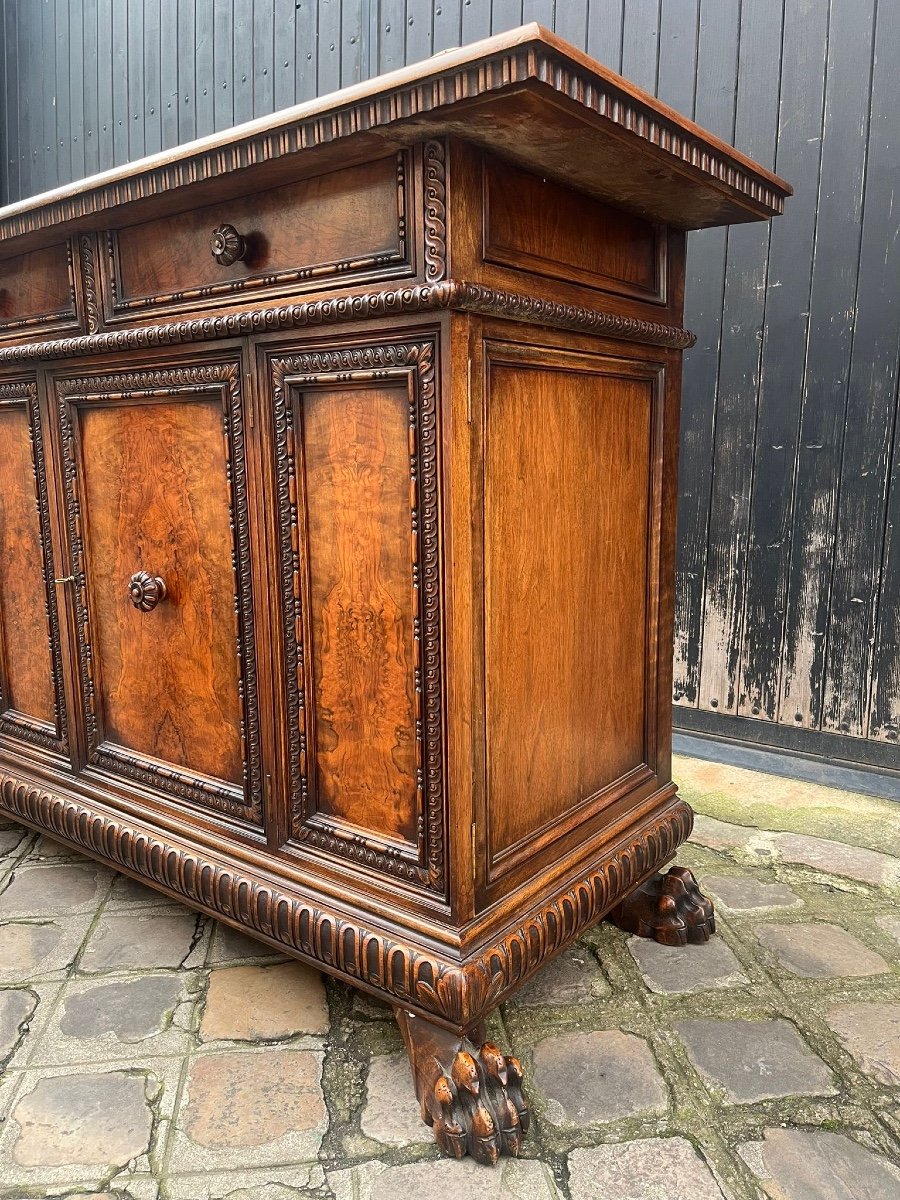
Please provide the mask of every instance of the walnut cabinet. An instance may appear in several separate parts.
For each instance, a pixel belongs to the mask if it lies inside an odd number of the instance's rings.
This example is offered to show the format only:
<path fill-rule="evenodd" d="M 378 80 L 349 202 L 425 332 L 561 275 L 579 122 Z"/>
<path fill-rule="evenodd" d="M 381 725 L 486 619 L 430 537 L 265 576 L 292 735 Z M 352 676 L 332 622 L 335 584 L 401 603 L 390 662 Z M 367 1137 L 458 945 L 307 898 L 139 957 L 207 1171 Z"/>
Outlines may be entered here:
<path fill-rule="evenodd" d="M 693 340 L 681 323 L 685 230 L 776 215 L 788 185 L 536 26 L 531 26 L 0 212 L 0 810 L 393 1004 L 410 1051 L 423 1113 L 446 1152 L 490 1161 L 517 1150 L 529 1123 L 520 1063 L 483 1039 L 484 1016 L 587 927 L 607 914 L 626 928 L 676 944 L 711 934 L 713 911 L 685 870 L 660 873 L 692 826 L 669 772 L 674 529 L 681 354 Z"/>

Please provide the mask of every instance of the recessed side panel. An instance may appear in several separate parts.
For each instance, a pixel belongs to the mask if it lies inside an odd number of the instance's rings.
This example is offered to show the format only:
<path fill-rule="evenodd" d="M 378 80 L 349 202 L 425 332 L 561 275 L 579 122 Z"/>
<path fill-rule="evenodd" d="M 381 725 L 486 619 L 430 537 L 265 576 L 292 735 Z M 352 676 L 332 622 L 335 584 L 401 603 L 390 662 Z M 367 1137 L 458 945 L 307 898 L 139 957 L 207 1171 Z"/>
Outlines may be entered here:
<path fill-rule="evenodd" d="M 414 845 L 417 819 L 415 598 L 412 562 L 407 388 L 402 386 L 309 391 L 301 400 L 308 528 L 309 616 L 316 719 L 315 772 L 318 811 Z"/>
<path fill-rule="evenodd" d="M 0 341 L 21 341 L 27 338 L 73 331 L 78 327 L 74 274 L 70 246 L 64 242 L 0 261 Z"/>
<path fill-rule="evenodd" d="M 0 731 L 55 750 L 63 750 L 65 741 L 55 597 L 52 591 L 52 567 L 42 442 L 33 382 L 24 384 L 0 384 Z"/>
<path fill-rule="evenodd" d="M 261 820 L 253 618 L 238 366 L 230 364 L 61 381 L 63 434 L 70 457 L 67 497 L 81 635 L 81 664 L 90 764 L 165 791 L 182 800 L 258 824 Z"/>
<path fill-rule="evenodd" d="M 303 353 L 272 360 L 277 435 L 286 645 L 288 656 L 288 703 L 292 841 L 337 862 L 348 859 L 417 886 L 444 889 L 437 460 L 434 343 L 376 344 Z"/>
<path fill-rule="evenodd" d="M 646 774 L 648 617 L 654 378 L 635 376 L 608 358 L 497 346 L 488 350 L 484 498 L 484 683 L 489 877 L 497 878 L 593 816 Z"/>
<path fill-rule="evenodd" d="M 485 157 L 483 169 L 484 240 L 483 255 L 486 262 L 655 303 L 666 302 L 666 240 L 663 228 L 625 211 L 604 204 L 594 198 L 528 172 L 500 159 Z"/>

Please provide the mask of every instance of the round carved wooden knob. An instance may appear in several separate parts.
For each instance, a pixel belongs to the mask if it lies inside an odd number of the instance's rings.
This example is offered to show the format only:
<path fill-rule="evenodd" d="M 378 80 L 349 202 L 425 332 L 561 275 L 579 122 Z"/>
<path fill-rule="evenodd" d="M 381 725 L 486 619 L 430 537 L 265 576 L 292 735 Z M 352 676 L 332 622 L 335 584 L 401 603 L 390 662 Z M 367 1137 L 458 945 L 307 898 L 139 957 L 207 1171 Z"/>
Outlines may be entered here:
<path fill-rule="evenodd" d="M 223 224 L 215 229 L 212 236 L 212 254 L 217 263 L 222 266 L 229 266 L 245 257 L 247 250 L 247 245 L 243 236 L 231 224 Z"/>
<path fill-rule="evenodd" d="M 153 576 L 144 570 L 132 576 L 128 586 L 129 597 L 134 607 L 143 612 L 149 612 L 156 608 L 160 601 L 165 599 L 167 595 L 166 584 L 162 578 Z"/>

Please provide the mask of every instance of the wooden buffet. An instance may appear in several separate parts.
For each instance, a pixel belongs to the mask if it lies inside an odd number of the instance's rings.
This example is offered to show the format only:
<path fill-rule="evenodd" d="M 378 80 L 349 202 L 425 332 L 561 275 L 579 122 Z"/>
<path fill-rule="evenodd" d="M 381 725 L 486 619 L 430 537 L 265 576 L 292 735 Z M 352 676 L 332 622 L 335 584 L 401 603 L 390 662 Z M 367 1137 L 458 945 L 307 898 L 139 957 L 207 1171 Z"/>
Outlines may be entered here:
<path fill-rule="evenodd" d="M 693 339 L 681 324 L 686 229 L 771 218 L 791 189 L 777 178 L 534 24 L 0 211 L 0 810 L 393 1004 L 407 1042 L 424 1115 L 446 1152 L 490 1162 L 517 1149 L 529 1123 L 520 1063 L 483 1041 L 484 1016 L 600 917 L 675 945 L 710 936 L 713 912 L 687 871 L 659 874 L 692 827 L 670 775 L 673 564 L 681 354 Z"/>

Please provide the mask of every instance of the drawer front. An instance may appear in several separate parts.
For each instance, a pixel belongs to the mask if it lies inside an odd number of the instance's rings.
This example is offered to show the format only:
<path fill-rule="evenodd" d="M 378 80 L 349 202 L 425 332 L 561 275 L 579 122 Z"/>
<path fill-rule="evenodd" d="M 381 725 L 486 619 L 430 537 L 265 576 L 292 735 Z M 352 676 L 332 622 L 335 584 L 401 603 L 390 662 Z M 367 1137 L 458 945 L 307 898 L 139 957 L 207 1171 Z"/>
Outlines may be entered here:
<path fill-rule="evenodd" d="M 283 602 L 288 660 L 288 700 L 292 838 L 334 860 L 349 859 L 416 886 L 442 892 L 445 886 L 441 711 L 438 453 L 434 341 L 397 344 L 365 344 L 269 358 L 276 414 Z"/>
<path fill-rule="evenodd" d="M 90 764 L 201 807 L 214 809 L 258 826 L 262 823 L 257 694 L 240 362 L 229 362 L 56 381 L 66 465 L 66 501 L 78 613 L 84 717 Z"/>
<path fill-rule="evenodd" d="M 54 336 L 80 330 L 74 265 L 70 245 L 63 243 L 0 261 L 0 342 L 16 341 Z"/>
<path fill-rule="evenodd" d="M 66 748 L 66 722 L 60 659 L 59 625 L 50 534 L 46 470 L 41 426 L 34 381 L 0 383 L 0 732 L 62 754 Z"/>
<path fill-rule="evenodd" d="M 162 311 L 194 310 L 232 300 L 239 301 L 261 293 L 267 296 L 407 275 L 412 271 L 407 224 L 409 202 L 411 155 L 406 153 L 162 219 L 123 228 L 108 234 L 107 265 L 112 303 L 106 317 L 113 322 L 154 309 Z"/>

